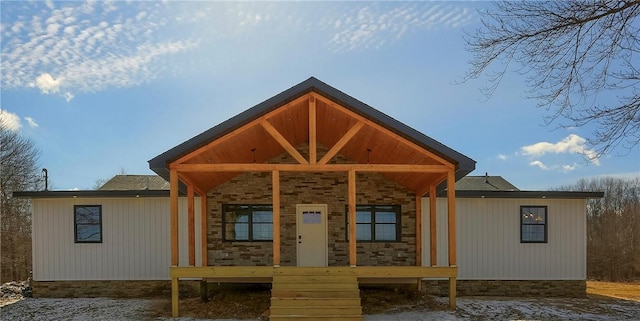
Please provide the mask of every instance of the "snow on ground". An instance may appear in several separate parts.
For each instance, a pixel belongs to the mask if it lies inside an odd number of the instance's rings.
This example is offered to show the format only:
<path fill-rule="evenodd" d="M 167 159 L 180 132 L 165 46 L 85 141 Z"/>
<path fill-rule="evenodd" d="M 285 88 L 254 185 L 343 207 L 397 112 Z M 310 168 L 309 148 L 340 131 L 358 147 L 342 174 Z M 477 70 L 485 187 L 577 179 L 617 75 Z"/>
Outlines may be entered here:
<path fill-rule="evenodd" d="M 363 318 L 367 321 L 422 321 L 443 320 L 447 321 L 462 320 L 572 320 L 615 321 L 640 320 L 640 302 L 620 300 L 555 298 L 525 298 L 521 299 L 503 298 L 466 297 L 457 299 L 458 307 L 457 311 L 416 311 L 393 314 L 367 315 Z M 43 299 L 27 298 L 0 307 L 0 320 L 35 320 L 39 321 L 58 320 L 170 320 L 166 318 L 156 318 L 151 310 L 159 299 L 119 299 L 97 298 L 55 299 Z M 178 318 L 177 321 L 193 321 L 202 319 Z M 439 298 L 444 304 L 448 298 Z"/>

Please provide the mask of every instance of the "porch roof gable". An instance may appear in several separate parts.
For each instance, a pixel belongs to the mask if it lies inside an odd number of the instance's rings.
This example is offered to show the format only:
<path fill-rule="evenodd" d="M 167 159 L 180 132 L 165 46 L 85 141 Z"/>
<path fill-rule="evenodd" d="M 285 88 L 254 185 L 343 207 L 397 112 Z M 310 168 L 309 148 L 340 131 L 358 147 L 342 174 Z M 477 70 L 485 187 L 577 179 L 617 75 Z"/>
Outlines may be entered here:
<path fill-rule="evenodd" d="M 468 157 L 427 136 L 366 104 L 315 78 L 312 77 L 300 83 L 229 119 L 219 124 L 149 160 L 149 167 L 156 173 L 169 181 L 169 164 L 183 158 L 192 153 L 254 121 L 288 105 L 294 104 L 298 100 L 309 94 L 315 95 L 371 122 L 441 159 L 455 166 L 456 179 L 463 177 L 475 169 L 475 161 Z M 294 147 L 299 142 L 290 141 Z"/>

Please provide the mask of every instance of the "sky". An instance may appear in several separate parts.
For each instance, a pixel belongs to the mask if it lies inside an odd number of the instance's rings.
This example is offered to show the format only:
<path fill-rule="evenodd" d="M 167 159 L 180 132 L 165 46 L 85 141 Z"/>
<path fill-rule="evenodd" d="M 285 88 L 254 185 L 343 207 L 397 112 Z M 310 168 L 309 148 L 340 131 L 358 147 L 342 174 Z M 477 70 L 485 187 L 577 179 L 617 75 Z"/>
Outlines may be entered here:
<path fill-rule="evenodd" d="M 488 7 L 487 2 L 240 2 L 176 1 L 1 1 L 0 6 L 1 64 L 0 119 L 33 142 L 41 152 L 39 164 L 48 171 L 51 190 L 93 189 L 98 181 L 119 174 L 151 174 L 147 161 L 202 132 L 312 76 L 332 86 L 465 155 L 478 162 L 472 175 L 500 175 L 523 190 L 542 190 L 576 183 L 579 179 L 605 176 L 640 177 L 640 145 L 628 150 L 621 146 L 601 158 L 587 159 L 594 151 L 586 142 L 595 127 L 560 128 L 558 123 L 544 125 L 545 110 L 528 97 L 525 76 L 509 71 L 493 96 L 487 98 L 479 91 L 489 82 L 487 77 L 461 82 L 473 55 L 465 50 L 464 36 L 480 27 L 479 9 Z M 597 96 L 603 102 L 616 97 Z"/>

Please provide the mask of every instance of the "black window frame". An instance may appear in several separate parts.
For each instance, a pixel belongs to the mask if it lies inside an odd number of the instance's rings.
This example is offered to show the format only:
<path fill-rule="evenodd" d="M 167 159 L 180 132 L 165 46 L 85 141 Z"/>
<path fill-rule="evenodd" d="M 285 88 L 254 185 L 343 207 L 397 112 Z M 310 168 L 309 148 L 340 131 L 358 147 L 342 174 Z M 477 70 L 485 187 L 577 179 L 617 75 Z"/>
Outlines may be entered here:
<path fill-rule="evenodd" d="M 520 220 L 520 243 L 548 243 L 548 233 L 549 217 L 548 206 L 536 205 L 522 205 L 519 212 Z M 539 226 L 544 225 L 544 240 L 525 240 L 524 237 L 523 228 L 526 226 Z M 544 209 L 544 219 L 543 223 L 527 223 L 524 221 L 525 209 L 531 209 L 529 208 Z"/>
<path fill-rule="evenodd" d="M 273 242 L 273 204 L 222 204 L 222 242 Z M 240 222 L 226 222 L 226 214 L 230 207 L 247 207 L 251 214 L 252 215 L 248 215 L 248 220 L 246 223 L 248 227 L 248 235 L 247 239 L 227 239 L 227 224 L 237 224 Z M 271 209 L 271 219 L 272 233 L 270 239 L 254 239 L 253 234 L 254 224 L 259 224 L 263 225 L 270 224 L 267 222 L 253 222 L 253 207 L 267 207 Z"/>
<path fill-rule="evenodd" d="M 103 243 L 103 230 L 102 209 L 102 205 L 98 205 L 92 204 L 94 205 L 74 205 L 74 243 Z M 98 208 L 98 223 L 78 223 L 78 208 Z M 93 240 L 79 239 L 78 229 L 79 225 L 82 226 L 99 226 L 99 240 Z"/>
<path fill-rule="evenodd" d="M 365 206 L 371 208 L 371 223 L 355 223 L 358 224 L 367 224 L 371 226 L 371 240 L 362 240 L 356 239 L 356 242 L 371 243 L 394 243 L 401 242 L 402 236 L 401 238 L 402 231 L 401 218 L 402 216 L 401 205 L 379 204 L 356 204 L 356 212 L 360 211 L 364 211 Z M 378 240 L 375 238 L 376 234 L 376 225 L 382 225 L 380 224 L 389 225 L 395 224 L 396 238 L 393 240 Z M 383 207 L 387 208 L 392 207 L 396 215 L 395 223 L 376 223 L 375 218 L 376 208 L 381 208 Z M 345 240 L 349 241 L 349 208 L 347 204 L 345 207 L 345 224 L 346 228 L 345 233 Z M 389 212 L 386 208 L 384 212 Z"/>

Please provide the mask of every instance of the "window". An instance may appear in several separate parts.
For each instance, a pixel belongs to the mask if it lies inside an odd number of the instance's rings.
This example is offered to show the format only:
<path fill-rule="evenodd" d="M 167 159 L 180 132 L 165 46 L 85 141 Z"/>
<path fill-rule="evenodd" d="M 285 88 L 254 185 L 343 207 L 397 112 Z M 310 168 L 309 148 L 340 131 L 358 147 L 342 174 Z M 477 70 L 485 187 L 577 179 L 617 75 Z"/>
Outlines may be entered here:
<path fill-rule="evenodd" d="M 400 241 L 401 228 L 400 219 L 400 205 L 356 205 L 356 241 L 362 241 L 381 242 Z M 346 208 L 346 220 L 347 224 L 346 237 L 348 241 L 349 236 L 348 205 Z"/>
<path fill-rule="evenodd" d="M 75 241 L 77 243 L 102 243 L 102 209 L 101 205 L 74 205 L 74 219 Z"/>
<path fill-rule="evenodd" d="M 273 240 L 273 211 L 271 205 L 237 205 L 225 204 L 223 207 L 223 241 L 269 241 Z"/>
<path fill-rule="evenodd" d="M 521 235 L 521 243 L 547 243 L 547 206 L 521 206 L 520 209 Z"/>

